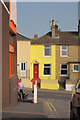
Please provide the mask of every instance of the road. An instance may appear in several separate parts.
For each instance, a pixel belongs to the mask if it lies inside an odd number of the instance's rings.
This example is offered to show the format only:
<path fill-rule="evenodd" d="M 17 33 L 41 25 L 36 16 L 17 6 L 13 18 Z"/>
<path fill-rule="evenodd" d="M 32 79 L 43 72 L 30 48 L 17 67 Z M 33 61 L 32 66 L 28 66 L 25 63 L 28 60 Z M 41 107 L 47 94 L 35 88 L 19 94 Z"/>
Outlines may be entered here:
<path fill-rule="evenodd" d="M 49 119 L 50 118 L 64 118 L 69 119 L 70 117 L 70 106 L 71 92 L 64 91 L 60 90 L 56 91 L 52 90 L 38 90 L 38 101 L 42 101 L 44 110 L 44 114 L 45 112 Z"/>
<path fill-rule="evenodd" d="M 52 90 L 42 90 L 38 89 L 38 103 L 36 104 L 32 103 L 33 101 L 34 96 L 33 98 L 33 96 L 32 89 L 25 89 L 25 92 L 28 93 L 28 98 L 26 102 L 18 102 L 18 104 L 11 108 L 6 111 L 3 112 L 3 116 L 5 117 L 7 116 L 9 118 L 52 118 L 58 120 L 58 118 L 60 118 L 59 120 L 63 120 L 61 119 L 66 118 L 66 120 L 69 120 L 70 114 L 70 106 L 69 104 L 71 96 L 71 92 L 62 91 L 60 90 L 56 91 Z"/>

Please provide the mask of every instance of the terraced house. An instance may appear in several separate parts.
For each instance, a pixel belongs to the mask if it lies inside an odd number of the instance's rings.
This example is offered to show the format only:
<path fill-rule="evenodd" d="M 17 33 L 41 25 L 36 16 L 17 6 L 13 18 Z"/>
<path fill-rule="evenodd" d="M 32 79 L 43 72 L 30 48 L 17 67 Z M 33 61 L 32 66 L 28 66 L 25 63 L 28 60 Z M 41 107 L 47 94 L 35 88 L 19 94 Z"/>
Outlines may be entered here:
<path fill-rule="evenodd" d="M 72 31 L 70 32 L 63 32 L 58 30 L 58 26 L 56 24 L 55 26 L 55 21 L 53 19 L 52 24 L 51 31 L 41 37 L 31 41 L 31 46 L 30 51 L 31 49 L 30 56 L 31 54 L 30 62 L 31 66 L 30 71 L 31 81 L 32 81 L 34 85 L 34 81 L 37 80 L 38 80 L 38 87 L 46 89 L 54 89 L 65 88 L 68 90 L 72 89 L 71 87 L 75 84 L 78 79 L 80 79 L 79 75 L 80 73 L 80 64 L 78 51 L 79 51 L 79 31 L 77 32 Z M 80 28 L 80 23 L 79 26 Z"/>
<path fill-rule="evenodd" d="M 23 82 L 25 88 L 26 87 L 29 88 L 27 87 L 31 88 L 30 73 L 30 39 L 26 37 L 25 37 L 22 35 L 18 33 L 17 34 L 17 73 L 19 80 L 21 78 Z"/>
<path fill-rule="evenodd" d="M 58 30 L 58 25 L 56 25 L 54 20 L 52 20 L 52 24 L 51 31 L 50 31 L 39 38 L 38 39 L 38 35 L 34 35 L 34 39 L 31 39 L 31 40 L 25 37 L 24 36 L 22 40 L 22 36 L 20 35 L 18 35 L 17 47 L 18 49 L 18 60 L 17 64 L 18 76 L 23 80 L 25 88 L 26 87 L 34 87 L 35 81 L 37 81 L 37 88 L 46 89 L 62 89 L 66 88 L 67 90 L 71 90 L 73 86 L 80 77 L 79 75 L 80 73 L 80 63 L 79 50 L 80 46 L 79 43 L 80 27 L 80 23 L 79 21 L 78 32 L 73 31 L 69 32 L 68 31 L 66 32 Z M 23 72 L 23 76 L 20 76 L 20 74 L 22 74 L 20 69 L 23 69 L 26 65 L 27 64 L 27 66 L 25 70 L 27 71 L 22 70 Z M 26 60 L 26 64 L 25 65 L 25 62 Z M 25 76 L 24 74 L 25 71 Z"/>

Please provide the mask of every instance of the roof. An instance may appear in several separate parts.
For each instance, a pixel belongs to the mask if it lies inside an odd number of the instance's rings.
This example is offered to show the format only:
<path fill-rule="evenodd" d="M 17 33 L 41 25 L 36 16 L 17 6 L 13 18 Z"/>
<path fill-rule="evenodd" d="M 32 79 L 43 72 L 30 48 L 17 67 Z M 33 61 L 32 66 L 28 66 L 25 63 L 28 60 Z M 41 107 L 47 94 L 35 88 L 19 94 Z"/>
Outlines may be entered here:
<path fill-rule="evenodd" d="M 35 40 L 31 40 L 31 44 L 46 44 L 50 45 L 48 44 L 52 45 L 50 44 L 61 45 L 66 45 L 64 44 L 71 45 L 79 45 L 79 43 L 80 43 L 78 39 L 79 37 L 78 36 L 78 32 L 73 32 L 75 31 L 71 32 L 65 32 L 59 31 L 59 37 L 53 38 L 52 39 L 51 34 L 53 33 L 49 32 L 41 37 Z"/>
<path fill-rule="evenodd" d="M 30 41 L 30 39 L 18 33 L 17 34 L 17 41 Z"/>

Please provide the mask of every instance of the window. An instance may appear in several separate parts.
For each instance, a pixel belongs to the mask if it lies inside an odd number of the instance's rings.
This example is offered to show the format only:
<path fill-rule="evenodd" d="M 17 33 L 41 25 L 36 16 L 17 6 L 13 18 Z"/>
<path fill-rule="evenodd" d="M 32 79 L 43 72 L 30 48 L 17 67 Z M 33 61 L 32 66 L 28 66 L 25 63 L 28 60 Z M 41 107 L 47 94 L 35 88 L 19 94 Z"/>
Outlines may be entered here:
<path fill-rule="evenodd" d="M 14 66 L 13 62 L 14 58 L 14 46 L 11 44 L 9 44 L 9 75 L 11 78 L 14 74 Z"/>
<path fill-rule="evenodd" d="M 51 74 L 51 64 L 44 64 L 44 66 L 43 75 L 48 76 L 52 75 Z"/>
<path fill-rule="evenodd" d="M 73 65 L 73 72 L 79 72 L 79 65 Z"/>
<path fill-rule="evenodd" d="M 68 46 L 67 45 L 63 45 L 61 46 L 60 47 L 60 53 L 61 57 L 68 57 Z"/>
<path fill-rule="evenodd" d="M 23 77 L 27 77 L 26 64 L 26 62 L 20 62 L 20 76 Z"/>
<path fill-rule="evenodd" d="M 61 76 L 68 76 L 68 65 L 66 64 L 62 65 L 61 66 Z"/>
<path fill-rule="evenodd" d="M 44 56 L 48 57 L 51 56 L 51 46 L 49 45 L 45 45 L 44 48 L 43 52 L 44 50 Z"/>
<path fill-rule="evenodd" d="M 25 65 L 27 63 L 21 63 L 21 70 L 26 70 Z"/>

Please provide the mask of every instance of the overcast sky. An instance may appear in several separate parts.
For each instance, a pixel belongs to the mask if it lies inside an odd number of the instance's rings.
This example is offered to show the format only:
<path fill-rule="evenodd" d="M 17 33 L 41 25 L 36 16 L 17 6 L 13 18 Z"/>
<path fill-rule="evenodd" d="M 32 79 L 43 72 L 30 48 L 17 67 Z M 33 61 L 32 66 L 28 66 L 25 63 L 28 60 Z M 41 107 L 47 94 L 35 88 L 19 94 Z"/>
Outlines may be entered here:
<path fill-rule="evenodd" d="M 28 3 L 30 2 L 18 2 L 17 5 L 17 31 L 23 35 L 27 36 L 25 37 L 33 38 L 34 36 L 34 34 L 38 34 L 38 38 L 39 37 L 43 35 L 49 31 L 50 29 L 50 22 L 48 21 L 51 21 L 53 19 L 59 22 L 55 22 L 58 24 L 60 30 L 61 29 L 63 31 L 77 31 L 78 27 L 78 3 L 76 2 L 39 2 L 41 3 L 32 2 Z"/>

